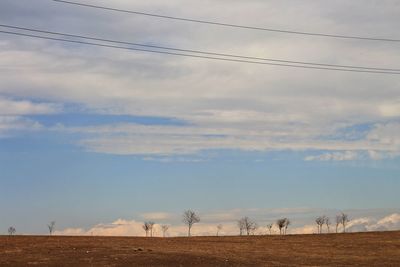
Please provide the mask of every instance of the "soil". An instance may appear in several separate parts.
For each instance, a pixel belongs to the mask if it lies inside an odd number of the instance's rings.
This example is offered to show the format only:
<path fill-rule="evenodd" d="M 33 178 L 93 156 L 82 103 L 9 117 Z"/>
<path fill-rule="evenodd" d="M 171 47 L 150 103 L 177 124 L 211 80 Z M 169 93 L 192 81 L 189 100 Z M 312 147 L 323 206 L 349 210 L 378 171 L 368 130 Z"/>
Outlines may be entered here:
<path fill-rule="evenodd" d="M 366 233 L 272 236 L 218 237 L 193 237 L 159 238 L 76 236 L 78 237 L 54 236 L 0 236 L 0 266 L 28 266 L 32 265 L 41 266 L 400 266 L 400 232 L 370 232 Z"/>

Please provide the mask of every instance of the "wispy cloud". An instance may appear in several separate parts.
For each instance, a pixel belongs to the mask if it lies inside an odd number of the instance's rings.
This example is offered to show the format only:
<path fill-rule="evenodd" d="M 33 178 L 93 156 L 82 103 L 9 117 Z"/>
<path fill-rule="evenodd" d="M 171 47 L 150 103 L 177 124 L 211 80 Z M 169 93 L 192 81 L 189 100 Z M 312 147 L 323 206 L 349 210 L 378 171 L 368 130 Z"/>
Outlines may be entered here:
<path fill-rule="evenodd" d="M 14 131 L 24 131 L 22 132 L 30 131 L 34 131 L 43 129 L 43 126 L 39 123 L 23 117 L 17 116 L 1 116 L 0 114 L 0 137 L 5 136 L 11 136 L 11 132 Z"/>
<path fill-rule="evenodd" d="M 48 103 L 34 102 L 27 100 L 15 100 L 10 98 L 0 97 L 0 115 L 3 116 L 33 115 L 36 114 L 53 114 L 62 111 L 62 105 L 52 103 Z"/>
<path fill-rule="evenodd" d="M 28 100 L 18 100 L 11 98 L 4 97 L 0 95 L 0 137 L 5 135 L 9 136 L 11 133 L 11 131 L 32 131 L 42 129 L 44 129 L 43 125 L 36 121 L 24 116 L 25 115 L 48 114 L 52 114 L 62 112 L 62 105 L 58 104 L 43 102 L 35 102 Z"/>
<path fill-rule="evenodd" d="M 381 156 L 390 154 L 394 156 L 400 152 L 400 143 L 396 132 L 400 124 L 394 123 L 373 125 L 366 135 L 360 139 L 352 140 L 321 139 L 321 135 L 308 133 L 304 135 L 294 132 L 287 132 L 267 126 L 261 128 L 257 131 L 239 128 L 218 127 L 212 128 L 199 125 L 185 126 L 153 126 L 133 124 L 119 124 L 84 127 L 60 128 L 56 130 L 86 134 L 78 144 L 90 151 L 105 153 L 128 155 L 151 155 L 155 156 L 188 155 L 195 154 L 209 150 L 275 151 L 293 150 L 295 151 L 310 150 L 330 151 L 322 154 L 306 156 L 305 161 L 317 160 L 322 161 L 345 161 L 369 158 L 376 160 Z"/>
<path fill-rule="evenodd" d="M 153 212 L 149 213 L 144 213 L 139 216 L 146 220 L 157 220 L 157 221 L 169 219 L 172 217 L 172 214 L 164 212 Z"/>
<path fill-rule="evenodd" d="M 359 157 L 358 153 L 353 151 L 346 151 L 344 152 L 337 152 L 327 153 L 315 156 L 308 156 L 304 159 L 307 161 L 312 161 L 316 160 L 321 161 L 344 161 L 357 160 Z"/>
<path fill-rule="evenodd" d="M 326 154 L 310 156 L 307 160 L 353 160 L 357 151 L 371 151 L 395 154 L 400 150 L 397 137 L 399 112 L 398 79 L 394 76 L 355 74 L 236 64 L 80 46 L 72 46 L 48 41 L 9 37 L 1 43 L 2 66 L 7 66 L 0 74 L 0 93 L 20 100 L 0 97 L 0 113 L 11 115 L 50 113 L 58 110 L 57 106 L 48 103 L 72 103 L 83 106 L 87 110 L 96 110 L 108 114 L 173 118 L 187 123 L 193 127 L 140 127 L 133 125 L 105 125 L 95 128 L 79 129 L 88 135 L 79 142 L 87 150 L 102 153 L 156 155 L 195 154 L 207 149 L 236 149 L 248 151 L 291 150 L 326 150 Z M 300 38 L 288 35 L 275 35 L 199 26 L 182 23 L 166 23 L 137 16 L 116 16 L 111 12 L 102 13 L 103 21 L 98 23 L 98 10 L 80 10 L 79 16 L 72 7 L 63 8 L 59 5 L 50 6 L 39 1 L 33 13 L 41 15 L 45 24 L 26 14 L 32 13 L 23 2 L 7 1 L 0 13 L 10 23 L 55 29 L 60 31 L 133 41 L 160 44 L 185 48 L 197 48 L 212 51 L 224 51 L 253 56 L 354 65 L 396 67 L 400 59 L 396 46 L 386 44 L 383 49 L 368 42 L 357 43 L 331 40 Z M 115 6 L 143 10 L 162 10 L 166 13 L 212 19 L 216 16 L 222 20 L 238 21 L 237 12 L 246 15 L 246 24 L 269 25 L 280 28 L 288 28 L 287 21 L 296 21 L 296 27 L 323 32 L 327 29 L 338 33 L 353 29 L 361 34 L 376 32 L 389 36 L 397 34 L 398 12 L 390 3 L 382 3 L 378 6 L 365 5 L 363 1 L 320 3 L 314 1 L 298 4 L 289 1 L 237 1 L 227 8 L 224 1 L 207 5 L 194 1 L 185 10 L 174 8 L 182 3 L 177 0 L 167 2 L 155 0 L 143 2 L 114 1 Z M 338 131 L 360 124 L 376 125 L 367 138 L 357 133 L 349 133 L 333 140 L 326 137 L 337 136 Z M 363 16 L 347 16 L 349 7 L 355 7 Z M 364 14 L 374 14 L 374 20 L 365 20 Z M 44 103 L 36 103 L 28 99 L 43 99 Z M 385 14 L 384 20 L 375 15 Z"/>

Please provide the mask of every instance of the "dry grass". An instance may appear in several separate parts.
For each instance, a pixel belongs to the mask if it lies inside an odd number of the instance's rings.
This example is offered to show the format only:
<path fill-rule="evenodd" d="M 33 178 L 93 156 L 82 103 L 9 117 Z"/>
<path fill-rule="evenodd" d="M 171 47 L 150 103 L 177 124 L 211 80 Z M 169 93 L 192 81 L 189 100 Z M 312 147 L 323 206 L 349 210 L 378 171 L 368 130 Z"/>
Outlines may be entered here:
<path fill-rule="evenodd" d="M 157 238 L 123 237 L 64 237 L 28 236 L 0 237 L 0 266 L 25 266 L 29 265 L 48 266 L 400 266 L 400 232 L 377 232 L 367 233 L 316 235 L 270 236 L 230 237 Z"/>

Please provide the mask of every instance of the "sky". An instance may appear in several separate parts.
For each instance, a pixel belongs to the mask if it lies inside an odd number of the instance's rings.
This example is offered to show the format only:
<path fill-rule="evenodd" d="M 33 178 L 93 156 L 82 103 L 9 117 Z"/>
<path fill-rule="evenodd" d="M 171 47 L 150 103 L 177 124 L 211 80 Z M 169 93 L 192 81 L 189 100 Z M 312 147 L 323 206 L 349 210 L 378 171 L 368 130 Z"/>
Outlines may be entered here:
<path fill-rule="evenodd" d="M 171 225 L 170 235 L 183 235 L 186 231 L 181 221 L 182 211 L 193 208 L 202 219 L 194 234 L 214 234 L 217 224 L 224 224 L 223 234 L 237 234 L 236 220 L 247 215 L 259 223 L 259 233 L 266 232 L 265 226 L 284 216 L 292 220 L 291 233 L 314 233 L 314 218 L 323 214 L 333 217 L 343 211 L 350 215 L 350 231 L 390 230 L 400 229 L 399 187 L 400 183 L 400 75 L 317 70 L 221 61 L 142 52 L 31 38 L 0 33 L 0 234 L 13 224 L 19 233 L 45 235 L 49 221 L 56 221 L 57 234 L 144 235 L 141 224 L 145 220 Z M 285 60 L 384 68 L 400 69 L 400 43 L 318 37 L 215 26 L 75 6 L 47 0 L 1 0 L 0 5 L 0 24 L 39 29 L 158 46 Z M 133 1 L 77 0 L 77 2 L 157 14 L 295 31 L 400 39 L 400 2 L 392 0 L 316 1 L 275 0 L 267 1 L 209 0 Z M 11 30 L 0 26 L 1 31 Z"/>

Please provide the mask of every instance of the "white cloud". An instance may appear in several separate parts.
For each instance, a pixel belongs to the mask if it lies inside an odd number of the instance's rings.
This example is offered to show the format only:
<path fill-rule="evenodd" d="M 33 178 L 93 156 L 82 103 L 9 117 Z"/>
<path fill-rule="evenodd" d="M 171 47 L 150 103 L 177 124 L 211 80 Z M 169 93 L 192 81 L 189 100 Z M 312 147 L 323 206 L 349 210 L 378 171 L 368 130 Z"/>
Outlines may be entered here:
<path fill-rule="evenodd" d="M 384 158 L 384 157 L 383 153 L 372 150 L 369 150 L 368 153 L 369 157 L 374 160 L 380 160 Z"/>
<path fill-rule="evenodd" d="M 46 114 L 50 114 L 62 111 L 59 105 L 48 103 L 33 103 L 32 101 L 24 100 L 14 100 L 0 96 L 0 116 L 10 116 L 27 115 Z"/>
<path fill-rule="evenodd" d="M 6 136 L 12 131 L 33 131 L 43 129 L 43 126 L 39 123 L 29 119 L 23 118 L 25 117 L 15 116 L 1 116 L 0 114 L 0 137 L 5 136 Z"/>
<path fill-rule="evenodd" d="M 400 230 L 400 214 L 396 213 L 391 214 L 380 219 L 373 217 L 362 217 L 351 219 L 348 223 L 346 227 L 346 232 L 356 232 L 377 231 L 381 231 Z M 313 234 L 317 233 L 317 228 L 316 224 L 308 224 L 306 225 L 290 229 L 290 234 Z M 335 232 L 335 226 L 333 222 L 330 228 L 330 232 Z M 340 233 L 343 229 L 341 225 L 340 224 L 338 230 Z M 325 225 L 323 231 L 327 232 Z"/>
<path fill-rule="evenodd" d="M 56 235 L 60 235 L 75 236 L 79 236 L 88 235 L 88 234 L 84 229 L 80 228 L 67 228 L 63 230 L 60 230 L 62 231 L 57 230 L 53 233 Z"/>
<path fill-rule="evenodd" d="M 400 228 L 400 214 L 396 213 L 387 216 L 380 219 L 372 218 L 366 217 L 368 218 L 361 218 L 350 221 L 349 225 L 348 226 L 348 230 L 352 232 L 359 231 L 378 231 L 399 230 Z"/>
<path fill-rule="evenodd" d="M 109 224 L 98 224 L 87 230 L 80 228 L 68 228 L 64 230 L 59 231 L 55 231 L 55 235 L 91 235 L 114 236 L 139 236 L 143 235 L 142 223 L 134 221 L 135 220 L 130 221 L 121 219 L 119 219 Z"/>
<path fill-rule="evenodd" d="M 50 103 L 43 103 L 37 102 L 37 103 L 27 100 L 15 100 L 10 98 L 2 97 L 0 94 L 0 137 L 5 135 L 9 135 L 10 131 L 29 131 L 43 129 L 43 126 L 39 123 L 31 119 L 25 117 L 22 115 L 28 115 L 51 114 L 63 111 L 61 105 Z"/>
<path fill-rule="evenodd" d="M 289 229 L 288 233 L 293 234 L 313 234 L 317 233 L 317 227 L 314 225 L 305 225 L 305 226 Z"/>
<path fill-rule="evenodd" d="M 380 111 L 383 116 L 390 117 L 399 117 L 400 115 L 400 102 L 396 102 L 398 103 L 390 103 L 382 104 L 379 108 Z"/>
<path fill-rule="evenodd" d="M 133 220 L 129 220 L 119 219 L 109 224 L 99 224 L 87 230 L 80 228 L 68 228 L 64 230 L 59 231 L 55 231 L 55 235 L 88 235 L 111 236 L 145 236 L 145 232 L 142 227 L 143 223 Z M 191 232 L 193 236 L 211 235 L 215 235 L 217 229 L 215 224 L 205 223 L 199 223 L 194 225 Z M 187 226 L 183 225 L 172 225 L 168 230 L 168 236 L 187 236 Z M 223 225 L 223 230 L 219 233 L 222 235 L 234 234 L 237 233 L 237 228 L 235 223 L 231 222 Z M 153 236 L 162 236 L 161 224 L 155 224 L 153 232 Z"/>
<path fill-rule="evenodd" d="M 400 214 L 395 213 L 383 218 L 374 224 L 369 227 L 369 230 L 381 231 L 390 230 L 399 230 L 400 228 Z"/>
<path fill-rule="evenodd" d="M 143 155 L 170 155 L 184 155 L 195 154 L 205 150 L 222 149 L 227 149 L 249 151 L 294 150 L 322 150 L 333 151 L 314 156 L 307 156 L 304 160 L 340 161 L 364 159 L 369 156 L 373 159 L 378 159 L 378 155 L 385 154 L 394 156 L 400 151 L 400 147 L 396 142 L 396 135 L 392 134 L 389 143 L 387 135 L 381 134 L 381 130 L 376 130 L 384 127 L 379 124 L 371 129 L 371 133 L 365 138 L 354 140 L 320 140 L 311 130 L 305 129 L 303 134 L 293 131 L 277 129 L 268 125 L 264 126 L 259 126 L 257 130 L 221 125 L 213 127 L 205 127 L 201 125 L 177 126 L 153 126 L 133 124 L 115 124 L 89 127 L 74 127 L 70 128 L 58 127 L 53 129 L 57 131 L 86 134 L 79 142 L 79 145 L 90 151 L 126 155 L 130 154 Z M 378 136 L 382 139 L 374 138 L 370 136 Z"/>
<path fill-rule="evenodd" d="M 400 147 L 400 123 L 396 123 L 392 122 L 394 123 L 380 124 L 376 125 L 372 131 L 368 134 L 367 139 L 373 142 L 392 146 L 398 148 Z"/>
<path fill-rule="evenodd" d="M 327 153 L 315 156 L 308 156 L 304 159 L 307 161 L 316 161 L 314 160 L 321 161 L 346 161 L 357 160 L 359 157 L 358 153 L 353 151 L 345 151 L 343 152 L 337 152 Z"/>
<path fill-rule="evenodd" d="M 237 210 L 232 210 L 225 212 L 217 212 L 205 214 L 202 218 L 207 221 L 216 222 L 216 223 L 219 222 L 234 221 L 240 218 L 241 214 L 243 214 L 243 210 L 239 209 L 235 209 Z"/>
<path fill-rule="evenodd" d="M 261 151 L 274 149 L 317 150 L 329 150 L 321 159 L 346 160 L 357 157 L 353 154 L 360 150 L 395 154 L 400 151 L 399 142 L 393 135 L 388 139 L 387 132 L 378 129 L 366 139 L 350 141 L 320 139 L 335 134 L 338 129 L 359 124 L 373 124 L 380 121 L 395 120 L 399 117 L 398 79 L 395 75 L 361 74 L 305 70 L 211 61 L 64 44 L 26 38 L 8 37 L 1 44 L 2 70 L 0 74 L 0 94 L 9 95 L 17 99 L 43 99 L 46 103 L 35 103 L 27 100 L 19 101 L 0 99 L 0 114 L 34 114 L 55 112 L 58 108 L 47 103 L 76 103 L 87 109 L 122 114 L 171 117 L 187 121 L 191 127 L 164 127 L 108 126 L 81 130 L 91 133 L 79 143 L 88 150 L 104 153 L 160 155 L 191 154 L 210 149 L 235 149 Z M 151 19 L 144 17 L 102 12 L 100 23 L 98 10 L 75 8 L 58 4 L 50 6 L 39 1 L 33 8 L 25 4 L 29 0 L 17 1 L 4 0 L 1 4 L 0 14 L 9 23 L 122 40 L 212 51 L 221 51 L 253 56 L 355 65 L 397 67 L 400 55 L 394 45 L 296 36 L 249 31 Z M 325 32 L 367 35 L 371 32 L 377 32 L 384 36 L 395 36 L 400 14 L 393 1 L 368 6 L 362 0 L 321 2 L 303 0 L 301 4 L 290 1 L 166 1 L 113 1 L 112 5 L 123 8 L 152 11 L 198 18 L 289 29 Z M 357 10 L 358 14 L 348 15 L 348 10 Z M 42 19 L 35 19 L 39 13 Z M 382 127 L 391 127 L 384 123 Z"/>
<path fill-rule="evenodd" d="M 373 222 L 373 219 L 365 217 L 361 217 L 363 218 L 357 218 L 350 221 L 346 227 L 346 231 L 351 232 L 363 232 L 368 231 L 368 230 L 370 226 Z"/>
<path fill-rule="evenodd" d="M 322 161 L 341 161 L 362 159 L 366 158 L 365 155 L 374 160 L 379 160 L 387 158 L 396 157 L 400 154 L 400 123 L 396 122 L 392 122 L 386 123 L 375 124 L 366 135 L 363 144 L 353 150 L 326 153 L 315 156 L 308 156 L 304 159 L 307 161 L 317 160 Z M 354 143 L 358 143 L 357 139 Z"/>
<path fill-rule="evenodd" d="M 131 220 L 119 219 L 109 224 L 99 224 L 87 230 L 80 228 L 68 228 L 60 231 L 56 231 L 55 234 L 60 235 L 94 235 L 117 236 L 144 236 L 145 233 L 142 227 L 142 222 Z M 400 214 L 394 213 L 379 219 L 368 217 L 361 217 L 353 219 L 347 224 L 346 229 L 347 232 L 382 231 L 395 230 L 400 230 Z M 222 235 L 238 235 L 238 230 L 236 222 L 236 218 L 222 216 L 223 221 L 209 222 L 204 222 L 195 224 L 192 230 L 192 234 L 197 236 L 206 235 L 216 235 L 216 227 L 219 223 L 223 225 Z M 293 220 L 291 221 L 296 224 L 288 229 L 288 234 L 317 234 L 317 224 L 307 224 L 300 226 Z M 171 225 L 168 231 L 168 236 L 183 236 L 187 235 L 187 226 L 180 224 Z M 261 223 L 255 234 L 269 234 L 266 227 L 267 223 Z M 156 223 L 154 230 L 154 236 L 162 236 L 161 225 Z M 335 226 L 333 221 L 329 229 L 331 233 L 335 232 Z M 273 234 L 278 234 L 279 232 L 275 224 L 273 227 Z M 341 224 L 338 229 L 338 233 L 342 231 Z M 322 231 L 327 232 L 326 225 Z"/>
<path fill-rule="evenodd" d="M 153 212 L 149 213 L 144 213 L 140 215 L 144 220 L 157 220 L 157 221 L 161 220 L 165 220 L 171 218 L 172 215 L 170 213 L 162 212 Z"/>

